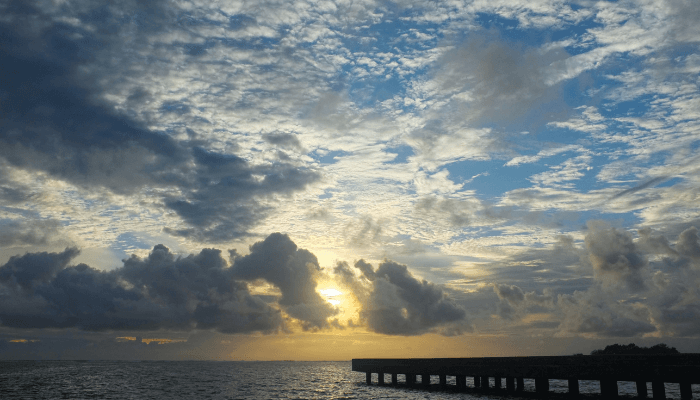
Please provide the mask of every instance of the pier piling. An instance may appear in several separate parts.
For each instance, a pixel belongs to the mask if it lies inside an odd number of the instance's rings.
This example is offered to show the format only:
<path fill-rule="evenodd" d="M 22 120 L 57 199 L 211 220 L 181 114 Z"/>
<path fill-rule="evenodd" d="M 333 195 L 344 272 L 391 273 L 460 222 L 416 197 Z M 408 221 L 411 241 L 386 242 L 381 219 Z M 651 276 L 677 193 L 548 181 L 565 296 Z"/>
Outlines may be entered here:
<path fill-rule="evenodd" d="M 466 387 L 466 376 L 464 375 L 457 375 L 456 378 L 456 384 L 458 391 L 463 391 Z"/>
<path fill-rule="evenodd" d="M 613 399 L 617 398 L 618 394 L 618 388 L 617 381 L 613 379 L 602 379 L 600 382 L 600 387 L 602 396 L 606 399 Z"/>
<path fill-rule="evenodd" d="M 638 380 L 636 383 L 637 396 L 640 398 L 647 398 L 648 396 L 647 384 L 646 381 L 641 380 L 643 381 Z"/>
<path fill-rule="evenodd" d="M 658 380 L 654 380 L 653 382 L 652 380 L 652 395 L 654 400 L 664 400 L 665 398 L 665 386 L 663 381 Z"/>
<path fill-rule="evenodd" d="M 489 390 L 490 386 L 489 377 L 487 376 L 482 376 L 481 379 L 481 383 L 480 387 L 484 390 Z"/>
<path fill-rule="evenodd" d="M 603 398 L 614 399 L 618 397 L 618 381 L 636 382 L 637 395 L 641 399 L 648 398 L 647 382 L 652 382 L 652 396 L 654 400 L 665 399 L 665 383 L 679 383 L 682 400 L 692 400 L 692 384 L 700 384 L 700 354 L 654 355 L 653 356 L 633 355 L 536 357 L 443 358 L 439 359 L 353 359 L 352 370 L 366 373 L 366 383 L 371 386 L 373 372 L 378 374 L 377 385 L 385 385 L 385 374 L 391 374 L 391 385 L 398 385 L 397 374 L 405 374 L 407 386 L 416 386 L 420 375 L 422 388 L 452 388 L 457 391 L 476 390 L 487 391 L 493 388 L 494 392 L 502 391 L 502 379 L 505 378 L 505 392 L 524 392 L 524 378 L 534 379 L 536 398 L 546 398 L 550 392 L 549 379 L 568 380 L 569 394 L 573 397 L 580 396 L 579 380 L 592 380 L 600 382 L 600 391 Z M 455 376 L 455 385 L 447 385 L 447 376 Z M 430 376 L 437 375 L 439 384 L 431 385 Z M 468 388 L 467 377 L 473 382 L 473 388 Z M 489 377 L 494 377 L 494 384 L 490 385 Z"/>
<path fill-rule="evenodd" d="M 568 379 L 568 386 L 569 394 L 571 397 L 575 397 L 579 395 L 579 383 L 578 379 L 573 378 L 575 379 Z"/>
<path fill-rule="evenodd" d="M 537 377 L 539 378 L 535 378 L 535 392 L 542 396 L 546 396 L 549 392 L 549 379 L 547 378 Z"/>
<path fill-rule="evenodd" d="M 692 393 L 691 384 L 688 382 L 684 381 L 679 383 L 680 387 L 681 400 L 688 400 L 692 399 Z"/>
<path fill-rule="evenodd" d="M 515 378 L 513 377 L 507 377 L 506 380 L 506 390 L 509 392 L 514 392 L 515 390 Z"/>

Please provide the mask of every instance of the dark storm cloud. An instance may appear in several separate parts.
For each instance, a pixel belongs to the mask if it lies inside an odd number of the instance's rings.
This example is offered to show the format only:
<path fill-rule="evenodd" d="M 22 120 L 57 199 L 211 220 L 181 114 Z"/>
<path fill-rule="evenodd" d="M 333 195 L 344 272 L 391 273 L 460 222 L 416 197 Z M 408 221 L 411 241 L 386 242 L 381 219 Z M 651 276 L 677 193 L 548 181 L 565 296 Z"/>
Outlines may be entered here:
<path fill-rule="evenodd" d="M 190 227 L 167 230 L 171 233 L 201 240 L 222 241 L 245 234 L 247 229 L 266 216 L 269 209 L 259 204 L 256 198 L 263 197 L 272 194 L 286 194 L 301 189 L 320 178 L 319 174 L 313 170 L 300 169 L 290 164 L 280 163 L 261 166 L 252 166 L 246 161 L 234 155 L 222 154 L 206 150 L 199 147 L 193 147 L 193 154 L 196 165 L 192 182 L 186 185 L 190 192 L 183 198 L 165 200 L 166 206 L 176 212 Z"/>
<path fill-rule="evenodd" d="M 67 248 L 63 253 L 50 253 L 46 252 L 36 253 L 28 253 L 22 256 L 12 256 L 9 261 L 0 268 L 0 282 L 10 287 L 18 286 L 23 290 L 30 291 L 34 290 L 37 286 L 44 284 L 52 280 L 58 272 L 65 268 L 71 260 L 79 254 L 78 248 Z"/>
<path fill-rule="evenodd" d="M 97 100 L 98 93 L 92 93 L 95 77 L 79 73 L 79 69 L 92 59 L 101 48 L 110 45 L 104 31 L 94 34 L 73 26 L 54 22 L 30 4 L 11 2 L 7 9 L 8 17 L 0 25 L 0 35 L 4 44 L 0 54 L 4 68 L 0 83 L 3 100 L 3 114 L 0 120 L 0 155 L 15 167 L 43 170 L 58 178 L 68 180 L 79 185 L 100 185 L 121 193 L 128 192 L 146 183 L 152 183 L 164 168 L 182 161 L 187 157 L 186 151 L 166 135 L 143 128 L 140 124 L 112 112 L 108 106 Z M 129 177 L 124 176 L 124 172 L 130 172 Z M 156 170 L 152 174 L 145 170 Z"/>
<path fill-rule="evenodd" d="M 362 259 L 356 262 L 355 261 L 354 267 L 360 270 L 365 277 L 369 280 L 372 281 L 374 280 L 376 276 L 373 268 L 372 265 Z"/>
<path fill-rule="evenodd" d="M 411 275 L 406 266 L 387 260 L 380 264 L 375 273 L 374 287 L 369 300 L 369 309 L 364 310 L 369 326 L 374 330 L 381 333 L 412 335 L 424 333 L 441 325 L 462 320 L 466 318 L 466 312 L 452 301 L 440 287 L 425 280 L 420 281 Z"/>
<path fill-rule="evenodd" d="M 134 256 L 124 261 L 124 266 L 109 272 L 100 271 L 83 264 L 68 266 L 69 261 L 78 254 L 77 249 L 68 249 L 61 253 L 35 253 L 14 257 L 0 268 L 0 321 L 3 326 L 17 328 L 67 328 L 74 327 L 86 330 L 149 330 L 166 329 L 175 330 L 210 329 L 228 333 L 259 331 L 272 332 L 281 329 L 283 321 L 279 312 L 249 292 L 246 285 L 233 279 L 233 272 L 222 257 L 219 250 L 205 249 L 196 255 L 177 257 L 164 246 L 157 245 L 146 259 Z"/>
<path fill-rule="evenodd" d="M 219 249 L 203 249 L 197 254 L 184 257 L 175 255 L 165 246 L 157 244 L 146 258 L 133 256 L 123 261 L 123 266 L 107 272 L 98 270 L 84 264 L 69 265 L 80 252 L 73 247 L 59 253 L 31 253 L 13 257 L 4 265 L 0 266 L 0 326 L 17 329 L 60 328 L 75 328 L 88 331 L 149 331 L 160 330 L 177 331 L 210 330 L 226 333 L 262 332 L 269 333 L 288 329 L 283 314 L 299 322 L 304 331 L 345 327 L 336 319 L 331 319 L 339 311 L 317 293 L 317 282 L 322 273 L 316 257 L 308 251 L 300 248 L 285 234 L 275 233 L 251 246 L 249 254 L 242 256 L 231 250 L 230 263 L 223 259 Z M 452 335 L 466 331 L 466 312 L 438 285 L 413 277 L 406 266 L 385 260 L 376 271 L 370 264 L 360 260 L 354 265 L 363 275 L 358 279 L 347 263 L 339 262 L 333 272 L 361 303 L 360 322 L 374 332 L 393 335 L 417 335 L 430 332 Z M 280 295 L 251 295 L 246 282 L 264 281 L 280 290 Z"/>
<path fill-rule="evenodd" d="M 375 272 L 371 264 L 359 259 L 354 266 L 363 273 L 358 280 L 346 263 L 338 263 L 334 272 L 340 276 L 343 283 L 351 288 L 361 305 L 360 318 L 370 330 L 378 333 L 403 336 L 418 335 L 429 332 L 438 332 L 445 335 L 458 334 L 467 329 L 466 320 L 466 311 L 455 303 L 440 286 L 413 277 L 406 266 L 387 260 L 381 263 Z"/>
<path fill-rule="evenodd" d="M 258 279 L 263 279 L 279 288 L 282 293 L 279 303 L 287 314 L 302 321 L 302 326 L 306 329 L 323 328 L 328 327 L 328 318 L 336 313 L 335 309 L 319 295 L 316 289 L 316 278 L 321 269 L 315 256 L 307 250 L 297 248 L 296 244 L 290 240 L 288 236 L 278 233 L 274 233 L 264 240 L 251 246 L 249 255 L 235 258 L 233 262 L 233 273 L 236 278 L 250 281 Z"/>
<path fill-rule="evenodd" d="M 179 142 L 164 132 L 153 131 L 140 122 L 115 111 L 114 107 L 100 100 L 99 83 L 102 74 L 110 74 L 108 66 L 99 67 L 101 61 L 123 46 L 118 40 L 120 30 L 131 28 L 130 34 L 145 39 L 131 44 L 147 43 L 146 36 L 163 29 L 172 16 L 162 2 L 125 3 L 118 10 L 92 2 L 75 3 L 71 17 L 94 26 L 91 30 L 57 21 L 30 3 L 13 1 L 3 8 L 4 17 L 0 25 L 0 63 L 4 66 L 0 78 L 0 100 L 4 106 L 0 118 L 0 158 L 15 168 L 41 171 L 84 188 L 104 187 L 115 193 L 128 194 L 147 188 L 174 189 L 182 195 L 178 198 L 164 197 L 161 202 L 181 217 L 186 226 L 166 228 L 170 233 L 199 240 L 223 241 L 243 235 L 270 211 L 256 201 L 272 194 L 286 194 L 302 189 L 319 178 L 319 173 L 282 162 L 254 166 L 237 156 L 214 153 L 185 141 Z M 9 204 L 26 200 L 30 194 L 17 185 L 0 182 L 0 199 Z M 269 135 L 268 140 L 282 146 L 299 146 L 294 135 Z M 140 101 L 149 96 L 145 90 L 131 96 L 128 101 Z M 131 19 L 134 24 L 124 24 L 123 18 Z"/>

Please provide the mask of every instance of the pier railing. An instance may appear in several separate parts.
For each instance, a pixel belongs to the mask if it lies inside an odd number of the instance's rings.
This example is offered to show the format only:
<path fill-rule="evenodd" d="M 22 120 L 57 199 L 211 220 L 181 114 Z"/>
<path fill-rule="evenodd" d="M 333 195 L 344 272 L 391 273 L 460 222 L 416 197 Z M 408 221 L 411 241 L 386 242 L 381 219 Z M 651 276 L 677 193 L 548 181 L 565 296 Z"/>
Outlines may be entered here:
<path fill-rule="evenodd" d="M 535 391 L 538 397 L 546 397 L 549 392 L 549 379 L 567 380 L 569 385 L 569 394 L 575 396 L 579 394 L 579 380 L 600 380 L 601 393 L 604 398 L 613 398 L 618 396 L 617 382 L 622 381 L 636 382 L 638 396 L 642 398 L 648 397 L 647 382 L 652 382 L 653 399 L 665 399 L 664 383 L 679 383 L 682 400 L 692 400 L 691 384 L 700 384 L 700 354 L 679 354 L 677 355 L 619 355 L 519 357 L 453 358 L 413 359 L 352 359 L 352 370 L 366 373 L 366 380 L 369 385 L 372 381 L 372 374 L 377 374 L 377 384 L 398 384 L 397 375 L 405 375 L 405 384 L 416 385 L 420 375 L 422 385 L 430 386 L 430 376 L 439 376 L 439 386 L 447 388 L 447 376 L 455 376 L 455 390 L 465 390 L 469 387 L 468 380 L 472 382 L 471 388 L 478 390 L 504 390 L 508 392 L 520 392 L 524 390 L 523 379 L 535 379 Z M 495 378 L 495 387 L 489 388 L 489 377 Z M 501 387 L 502 378 L 505 378 L 506 388 Z M 385 374 L 391 375 L 388 380 Z"/>

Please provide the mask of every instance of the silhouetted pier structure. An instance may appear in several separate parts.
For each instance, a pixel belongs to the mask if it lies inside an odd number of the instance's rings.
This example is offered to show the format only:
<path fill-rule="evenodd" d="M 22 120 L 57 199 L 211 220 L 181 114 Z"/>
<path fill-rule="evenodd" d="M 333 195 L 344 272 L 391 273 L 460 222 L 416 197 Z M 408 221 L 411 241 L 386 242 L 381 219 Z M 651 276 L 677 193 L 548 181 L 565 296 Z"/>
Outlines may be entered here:
<path fill-rule="evenodd" d="M 430 387 L 430 376 L 439 376 L 439 387 L 445 389 L 449 386 L 456 391 L 467 390 L 470 381 L 472 390 L 509 392 L 513 394 L 524 391 L 524 379 L 534 379 L 536 397 L 547 397 L 549 393 L 549 379 L 568 380 L 569 396 L 579 396 L 579 380 L 599 381 L 602 397 L 615 399 L 618 395 L 618 381 L 636 382 L 637 393 L 640 398 L 648 398 L 647 382 L 651 382 L 653 399 L 666 399 L 664 383 L 679 383 L 682 400 L 692 400 L 691 384 L 700 384 L 700 354 L 680 354 L 675 355 L 619 355 L 520 357 L 406 359 L 352 359 L 352 370 L 366 373 L 366 384 L 372 384 L 372 374 L 377 374 L 377 384 L 382 385 L 398 385 L 398 375 L 405 375 L 406 385 Z M 455 376 L 456 385 L 447 385 L 447 376 Z M 494 378 L 495 387 L 489 387 L 489 378 Z M 506 383 L 505 388 L 501 385 L 504 378 Z M 420 375 L 421 383 L 417 383 Z"/>

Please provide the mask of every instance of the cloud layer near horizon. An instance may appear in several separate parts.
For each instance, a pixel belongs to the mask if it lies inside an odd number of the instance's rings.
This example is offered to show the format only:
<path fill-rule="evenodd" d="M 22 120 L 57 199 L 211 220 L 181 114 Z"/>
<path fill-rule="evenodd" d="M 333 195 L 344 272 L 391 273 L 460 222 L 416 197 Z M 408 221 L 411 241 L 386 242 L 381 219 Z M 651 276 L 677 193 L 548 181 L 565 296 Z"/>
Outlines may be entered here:
<path fill-rule="evenodd" d="M 285 331 L 290 322 L 298 322 L 304 330 L 343 328 L 337 320 L 330 320 L 339 311 L 319 295 L 317 284 L 321 269 L 315 256 L 306 250 L 300 249 L 285 235 L 275 233 L 251 246 L 249 255 L 241 256 L 232 251 L 230 266 L 218 249 L 203 249 L 197 255 L 177 256 L 163 245 L 156 245 L 146 259 L 135 256 L 123 260 L 123 266 L 109 271 L 100 271 L 85 264 L 69 265 L 80 252 L 74 247 L 59 253 L 29 253 L 12 257 L 0 270 L 0 326 L 25 329 L 58 328 L 77 328 L 89 331 L 145 331 L 168 330 L 172 331 L 215 330 L 222 333 L 275 332 Z M 411 335 L 429 332 L 465 318 L 465 313 L 437 286 L 414 278 L 405 266 L 386 260 L 376 272 L 371 271 L 372 288 L 369 293 L 353 292 L 357 297 L 363 298 L 360 321 L 350 322 L 355 328 L 365 323 L 371 331 L 388 334 Z M 279 294 L 252 295 L 246 283 L 262 280 L 279 290 Z M 353 273 L 336 269 L 351 287 L 358 288 Z"/>
<path fill-rule="evenodd" d="M 77 328 L 90 331 L 215 330 L 222 333 L 277 332 L 288 330 L 291 323 L 298 323 L 305 330 L 360 328 L 387 335 L 417 335 L 434 332 L 449 336 L 472 331 L 479 314 L 466 311 L 472 302 L 480 302 L 483 309 L 491 309 L 503 321 L 518 322 L 530 313 L 547 314 L 556 335 L 589 335 L 607 337 L 626 337 L 649 334 L 686 337 L 697 334 L 700 315 L 700 238 L 694 226 L 682 232 L 674 244 L 648 230 L 641 232 L 641 238 L 633 240 L 631 234 L 599 221 L 591 224 L 583 248 L 568 248 L 580 255 L 579 268 L 587 269 L 594 279 L 586 290 L 560 291 L 548 286 L 543 293 L 527 292 L 516 285 L 493 283 L 485 287 L 497 295 L 496 301 L 485 302 L 476 294 L 459 299 L 453 298 L 445 287 L 414 277 L 404 265 L 386 259 L 376 269 L 364 260 L 355 261 L 353 269 L 345 262 L 339 262 L 332 272 L 323 272 L 314 254 L 298 247 L 285 235 L 276 233 L 251 246 L 249 255 L 240 255 L 232 250 L 229 264 L 218 249 L 203 249 L 197 255 L 177 256 L 163 245 L 155 246 L 147 258 L 131 257 L 123 261 L 123 266 L 110 271 L 101 271 L 84 264 L 69 265 L 79 252 L 75 247 L 59 253 L 30 253 L 13 257 L 0 268 L 0 326 L 25 329 L 56 328 Z M 321 297 L 316 288 L 323 273 L 359 301 L 358 320 L 338 321 L 339 310 Z M 261 280 L 275 287 L 280 292 L 252 295 L 247 284 Z"/>

